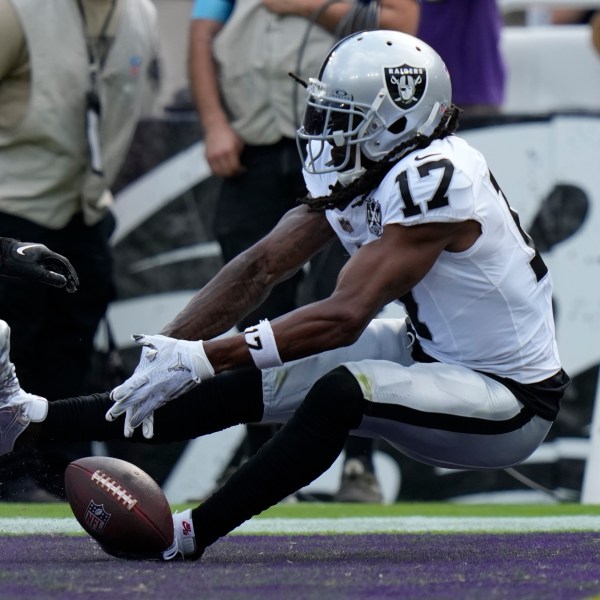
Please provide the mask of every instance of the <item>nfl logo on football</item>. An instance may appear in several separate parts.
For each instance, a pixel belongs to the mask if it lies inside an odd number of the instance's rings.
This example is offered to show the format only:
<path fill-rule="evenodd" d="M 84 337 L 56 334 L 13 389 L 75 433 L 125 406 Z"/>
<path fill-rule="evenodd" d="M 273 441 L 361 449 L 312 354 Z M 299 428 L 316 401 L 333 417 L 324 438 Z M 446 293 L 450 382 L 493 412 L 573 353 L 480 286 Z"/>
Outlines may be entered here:
<path fill-rule="evenodd" d="M 102 533 L 111 516 L 109 513 L 104 510 L 104 506 L 101 504 L 96 504 L 91 500 L 84 515 L 85 524 L 93 531 L 98 533 Z"/>

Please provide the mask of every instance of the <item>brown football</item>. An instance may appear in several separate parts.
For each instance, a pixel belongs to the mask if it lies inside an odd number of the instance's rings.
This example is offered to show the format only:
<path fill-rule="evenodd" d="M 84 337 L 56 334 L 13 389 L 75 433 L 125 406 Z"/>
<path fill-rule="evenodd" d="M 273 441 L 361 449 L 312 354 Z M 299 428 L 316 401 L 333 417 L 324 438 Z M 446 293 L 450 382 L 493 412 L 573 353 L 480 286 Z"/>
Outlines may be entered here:
<path fill-rule="evenodd" d="M 96 540 L 107 553 L 125 558 L 157 558 L 172 545 L 174 537 L 172 515 L 168 502 L 159 485 L 143 470 L 126 461 L 110 457 L 93 456 L 75 460 L 68 465 L 65 472 L 65 489 L 67 498 L 75 517 L 86 532 Z"/>

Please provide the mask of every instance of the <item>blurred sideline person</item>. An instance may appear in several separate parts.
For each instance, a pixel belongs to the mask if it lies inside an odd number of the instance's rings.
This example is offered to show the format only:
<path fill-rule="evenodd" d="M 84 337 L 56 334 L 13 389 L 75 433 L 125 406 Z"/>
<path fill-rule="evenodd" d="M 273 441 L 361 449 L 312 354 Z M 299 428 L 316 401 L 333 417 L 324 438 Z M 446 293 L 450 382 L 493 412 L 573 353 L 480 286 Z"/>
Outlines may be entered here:
<path fill-rule="evenodd" d="M 417 35 L 437 51 L 445 62 L 452 78 L 453 92 L 453 102 L 467 115 L 496 114 L 500 112 L 504 100 L 505 88 L 505 66 L 500 44 L 501 29 L 503 25 L 502 16 L 496 0 L 421 0 L 421 16 Z"/>
<path fill-rule="evenodd" d="M 303 109 L 303 95 L 289 72 L 301 77 L 316 76 L 322 61 L 338 37 L 356 30 L 382 27 L 414 34 L 418 26 L 419 6 L 416 0 L 351 1 L 323 2 L 319 0 L 248 0 L 236 3 L 232 0 L 195 0 L 190 27 L 189 74 L 192 92 L 203 129 L 207 160 L 214 175 L 222 178 L 216 209 L 215 230 L 224 261 L 228 262 L 266 235 L 306 192 L 301 163 L 296 147 L 295 134 Z M 309 276 L 303 280 L 303 271 L 277 286 L 261 305 L 236 324 L 240 332 L 262 318 L 271 319 L 291 311 L 302 303 L 329 295 L 348 253 L 336 241 L 312 262 Z M 371 440 L 351 437 L 346 447 L 346 463 L 336 500 L 382 502 L 382 493 L 374 472 Z M 216 483 L 220 485 L 273 434 L 274 428 L 249 425 L 245 439 Z"/>
<path fill-rule="evenodd" d="M 459 113 L 452 101 L 450 77 L 441 57 L 419 39 L 394 31 L 370 31 L 346 37 L 327 57 L 317 79 L 309 80 L 306 113 L 297 135 L 309 194 L 262 240 L 223 268 L 158 335 L 134 335 L 143 352 L 133 376 L 111 392 L 50 403 L 46 420 L 30 428 L 18 443 L 129 437 L 161 442 L 192 438 L 244 422 L 284 423 L 283 427 L 201 506 L 174 514 L 175 544 L 162 557 L 199 558 L 207 547 L 247 520 L 313 481 L 334 463 L 350 433 L 384 439 L 408 456 L 431 466 L 464 469 L 500 469 L 521 463 L 539 447 L 556 419 L 569 378 L 561 367 L 554 330 L 551 275 L 480 153 L 455 134 Z M 332 295 L 271 321 L 264 320 L 234 336 L 215 338 L 251 311 L 277 282 L 290 276 L 336 236 L 352 256 L 342 270 Z M 13 372 L 12 393 L 1 396 L 0 412 L 21 415 L 27 404 Z M 397 319 L 374 319 L 383 306 L 399 298 L 410 317 Z M 0 343 L 0 372 L 11 373 L 6 327 Z M 3 437 L 6 451 L 27 427 L 26 419 Z"/>
<path fill-rule="evenodd" d="M 22 239 L 33 239 L 69 257 L 80 278 L 80 292 L 65 297 L 59 290 L 38 287 L 28 281 L 0 281 L 0 315 L 10 323 L 13 331 L 13 358 L 26 388 L 51 400 L 83 392 L 90 365 L 96 328 L 114 294 L 109 238 L 114 228 L 110 188 L 123 162 L 141 112 L 149 108 L 156 84 L 156 61 L 158 49 L 155 7 L 147 0 L 59 0 L 50 3 L 33 0 L 0 0 L 0 236 Z M 55 495 L 62 496 L 64 466 L 75 457 L 91 453 L 88 444 L 68 447 L 51 445 L 40 451 L 41 465 L 35 466 L 37 481 Z M 26 501 L 32 478 L 9 483 L 4 470 L 1 498 Z M 69 365 L 69 378 L 63 374 L 63 365 Z"/>

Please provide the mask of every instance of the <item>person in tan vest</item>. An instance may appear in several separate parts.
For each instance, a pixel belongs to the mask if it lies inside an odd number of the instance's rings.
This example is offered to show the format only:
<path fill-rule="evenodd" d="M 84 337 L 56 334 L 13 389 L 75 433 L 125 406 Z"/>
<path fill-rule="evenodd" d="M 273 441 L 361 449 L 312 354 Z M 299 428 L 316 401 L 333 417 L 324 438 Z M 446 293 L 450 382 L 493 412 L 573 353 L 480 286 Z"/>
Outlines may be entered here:
<path fill-rule="evenodd" d="M 22 240 L 34 240 L 69 258 L 80 277 L 79 293 L 66 295 L 59 290 L 22 280 L 0 279 L 0 314 L 11 325 L 14 356 L 23 384 L 50 399 L 81 391 L 89 368 L 95 331 L 114 293 L 109 237 L 114 228 L 110 188 L 124 160 L 140 114 L 150 103 L 156 83 L 158 44 L 155 7 L 149 0 L 57 0 L 51 3 L 34 0 L 0 0 L 0 236 Z M 67 461 L 84 452 L 90 453 L 89 446 L 68 448 L 49 445 L 42 453 L 44 486 L 55 494 L 62 494 L 62 475 Z M 26 500 L 25 479 L 9 493 L 6 472 L 0 496 Z M 64 365 L 68 365 L 69 377 L 64 376 Z M 16 472 L 25 471 L 21 463 Z"/>

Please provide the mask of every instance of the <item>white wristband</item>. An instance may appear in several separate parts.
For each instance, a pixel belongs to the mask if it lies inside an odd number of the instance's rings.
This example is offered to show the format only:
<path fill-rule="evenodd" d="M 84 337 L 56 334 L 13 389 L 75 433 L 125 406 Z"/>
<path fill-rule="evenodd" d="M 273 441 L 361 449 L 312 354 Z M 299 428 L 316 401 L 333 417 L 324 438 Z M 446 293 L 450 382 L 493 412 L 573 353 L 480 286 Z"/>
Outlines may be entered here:
<path fill-rule="evenodd" d="M 245 339 L 255 364 L 260 369 L 264 369 L 282 365 L 283 363 L 279 355 L 273 332 L 269 321 L 266 319 L 260 321 L 258 325 L 248 327 L 245 331 Z"/>
<path fill-rule="evenodd" d="M 215 373 L 214 369 L 207 356 L 203 346 L 203 341 L 199 341 L 195 342 L 190 342 L 192 350 L 190 350 L 190 354 L 194 367 L 193 378 L 195 382 L 199 383 L 204 380 L 214 377 Z"/>

